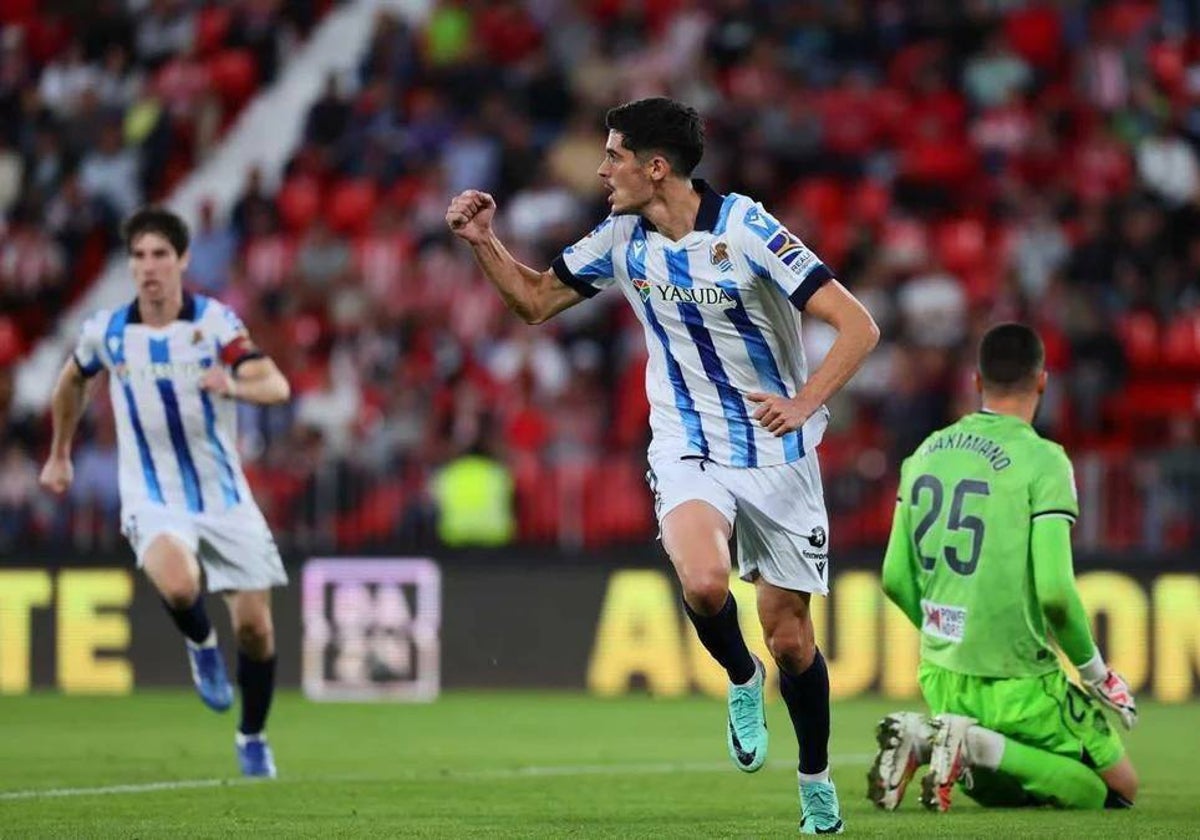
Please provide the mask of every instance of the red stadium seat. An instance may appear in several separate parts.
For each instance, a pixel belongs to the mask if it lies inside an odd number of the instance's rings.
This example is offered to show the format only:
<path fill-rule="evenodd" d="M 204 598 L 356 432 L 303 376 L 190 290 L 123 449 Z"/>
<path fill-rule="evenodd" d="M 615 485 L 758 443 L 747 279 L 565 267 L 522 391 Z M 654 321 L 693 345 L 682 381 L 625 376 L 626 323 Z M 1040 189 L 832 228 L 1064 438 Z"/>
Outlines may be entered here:
<path fill-rule="evenodd" d="M 653 498 L 646 483 L 640 461 L 636 463 L 629 460 L 604 461 L 587 468 L 584 479 L 583 496 L 583 535 L 585 544 L 594 547 L 606 544 L 642 540 L 653 533 Z"/>
<path fill-rule="evenodd" d="M 218 51 L 222 46 L 228 33 L 232 17 L 232 11 L 228 6 L 216 5 L 202 9 L 197 13 L 195 38 L 197 50 L 200 55 L 206 57 Z"/>
<path fill-rule="evenodd" d="M 939 260 L 945 268 L 957 274 L 963 274 L 975 271 L 983 265 L 988 257 L 987 228 L 976 219 L 962 218 L 943 223 L 936 228 L 934 237 L 935 249 Z"/>
<path fill-rule="evenodd" d="M 1167 366 L 1183 372 L 1194 372 L 1200 369 L 1200 314 L 1193 313 L 1179 316 L 1167 327 L 1163 342 L 1163 360 Z"/>
<path fill-rule="evenodd" d="M 823 225 L 844 219 L 846 213 L 845 188 L 836 180 L 828 178 L 816 178 L 803 181 L 794 192 L 789 204 L 796 203 L 809 217 L 817 220 Z"/>
<path fill-rule="evenodd" d="M 889 187 L 885 184 L 879 181 L 871 179 L 863 179 L 856 187 L 851 198 L 852 215 L 855 220 L 874 226 L 882 222 L 886 217 L 890 209 L 892 197 Z"/>
<path fill-rule="evenodd" d="M 227 106 L 234 109 L 241 107 L 256 90 L 258 73 L 253 54 L 246 50 L 232 49 L 219 52 L 207 62 L 212 85 Z"/>
<path fill-rule="evenodd" d="M 321 191 L 318 182 L 312 178 L 297 175 L 285 183 L 278 195 L 277 202 L 280 216 L 285 226 L 290 230 L 297 232 L 306 230 L 320 211 L 321 203 Z"/>
<path fill-rule="evenodd" d="M 1159 364 L 1160 346 L 1159 326 L 1154 316 L 1145 312 L 1131 312 L 1116 320 L 1116 328 L 1124 346 L 1129 363 L 1136 369 L 1154 369 Z"/>
<path fill-rule="evenodd" d="M 333 229 L 344 234 L 357 235 L 364 233 L 367 229 L 376 205 L 377 193 L 375 185 L 368 180 L 345 180 L 334 185 L 327 203 L 327 219 Z"/>

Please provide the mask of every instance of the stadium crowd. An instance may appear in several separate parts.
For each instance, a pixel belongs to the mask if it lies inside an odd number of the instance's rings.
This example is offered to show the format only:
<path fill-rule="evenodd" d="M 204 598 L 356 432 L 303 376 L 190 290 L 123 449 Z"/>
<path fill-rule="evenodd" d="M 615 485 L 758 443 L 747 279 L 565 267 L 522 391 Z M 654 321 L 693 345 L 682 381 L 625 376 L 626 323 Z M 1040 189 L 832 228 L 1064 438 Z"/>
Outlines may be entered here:
<path fill-rule="evenodd" d="M 1183 1 L 779 2 L 744 0 L 444 2 L 421 24 L 382 13 L 356 76 L 330 79 L 278 186 L 255 170 L 227 218 L 204 206 L 191 248 L 191 287 L 230 302 L 292 381 L 295 400 L 286 408 L 242 408 L 242 449 L 252 484 L 282 543 L 306 548 L 425 543 L 436 536 L 437 470 L 469 454 L 487 454 L 512 477 L 519 540 L 583 546 L 652 538 L 652 514 L 642 479 L 647 432 L 642 331 L 619 294 L 606 294 L 539 327 L 521 325 L 443 228 L 447 198 L 471 186 L 494 193 L 507 239 L 524 261 L 541 267 L 606 213 L 598 178 L 605 108 L 631 98 L 665 92 L 695 105 L 707 119 L 708 148 L 700 172 L 720 190 L 754 195 L 814 249 L 870 308 L 885 340 L 836 405 L 822 457 L 839 548 L 884 541 L 898 463 L 928 432 L 974 406 L 971 350 L 985 326 L 1004 319 L 1027 319 L 1045 336 L 1052 378 L 1039 424 L 1077 457 L 1100 459 L 1080 487 L 1101 499 L 1097 545 L 1179 549 L 1200 537 L 1186 508 L 1200 499 L 1196 384 L 1200 359 L 1200 13 Z M 278 71 L 280 43 L 308 31 L 323 5 L 247 0 L 227 6 L 155 0 L 135 20 L 131 3 L 101 2 L 88 24 L 0 21 L 0 302 L 0 409 L 10 400 L 13 364 L 112 248 L 116 218 L 143 200 L 159 197 L 215 141 L 237 106 Z M 83 533 L 111 539 L 116 503 L 111 413 L 95 409 L 77 450 L 74 506 L 56 507 L 37 493 L 37 462 L 46 448 L 48 423 L 9 411 L 0 444 L 0 548 Z M 240 88 L 212 67 L 233 53 L 244 63 Z M 804 334 L 812 365 L 832 337 L 813 327 Z"/>

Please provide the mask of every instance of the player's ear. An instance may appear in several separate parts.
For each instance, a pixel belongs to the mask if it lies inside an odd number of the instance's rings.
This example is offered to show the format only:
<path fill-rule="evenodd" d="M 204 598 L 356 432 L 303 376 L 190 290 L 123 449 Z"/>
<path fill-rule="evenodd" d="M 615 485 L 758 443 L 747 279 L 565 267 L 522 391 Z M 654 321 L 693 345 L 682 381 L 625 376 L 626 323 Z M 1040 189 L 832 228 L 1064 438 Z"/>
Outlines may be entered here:
<path fill-rule="evenodd" d="M 1043 369 L 1038 376 L 1037 391 L 1038 395 L 1040 396 L 1044 394 L 1048 380 L 1048 372 Z"/>
<path fill-rule="evenodd" d="M 982 395 L 983 391 L 983 381 L 978 369 L 972 373 L 975 390 L 978 394 Z"/>
<path fill-rule="evenodd" d="M 648 169 L 648 173 L 651 179 L 655 181 L 662 181 L 670 175 L 671 170 L 670 165 L 664 157 L 660 155 L 653 155 L 650 159 Z"/>

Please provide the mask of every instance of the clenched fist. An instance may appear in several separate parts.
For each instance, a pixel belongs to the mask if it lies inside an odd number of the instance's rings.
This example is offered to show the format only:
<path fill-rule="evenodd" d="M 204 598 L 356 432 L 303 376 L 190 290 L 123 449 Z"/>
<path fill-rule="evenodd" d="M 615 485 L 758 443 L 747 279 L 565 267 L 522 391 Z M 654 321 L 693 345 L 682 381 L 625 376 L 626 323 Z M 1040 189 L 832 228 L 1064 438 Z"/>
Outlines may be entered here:
<path fill-rule="evenodd" d="M 64 494 L 73 482 L 73 466 L 69 457 L 56 456 L 52 455 L 46 462 L 42 470 L 39 481 L 44 488 L 57 495 Z"/>
<path fill-rule="evenodd" d="M 452 200 L 445 215 L 446 222 L 455 235 L 472 244 L 482 243 L 492 235 L 491 223 L 496 209 L 496 203 L 491 195 L 477 190 L 468 190 L 461 193 Z"/>

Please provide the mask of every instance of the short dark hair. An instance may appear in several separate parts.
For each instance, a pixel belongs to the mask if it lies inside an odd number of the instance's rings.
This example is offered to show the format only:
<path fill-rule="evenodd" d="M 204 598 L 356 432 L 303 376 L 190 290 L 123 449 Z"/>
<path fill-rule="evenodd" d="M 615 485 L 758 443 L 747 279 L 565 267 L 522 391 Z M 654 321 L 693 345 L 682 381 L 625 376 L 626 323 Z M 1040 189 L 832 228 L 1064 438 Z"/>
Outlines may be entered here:
<path fill-rule="evenodd" d="M 666 97 L 653 97 L 633 101 L 607 111 L 605 122 L 607 129 L 622 133 L 624 146 L 639 156 L 646 152 L 661 154 L 669 163 L 676 174 L 689 177 L 702 158 L 704 147 L 704 131 L 702 118 L 694 108 Z"/>
<path fill-rule="evenodd" d="M 978 357 L 978 368 L 985 389 L 1005 393 L 1031 390 L 1036 387 L 1038 377 L 1044 365 L 1045 353 L 1043 342 L 1035 331 L 1026 325 L 1018 323 L 1003 323 L 990 328 L 981 340 Z"/>
<path fill-rule="evenodd" d="M 127 252 L 132 252 L 134 241 L 144 233 L 153 233 L 165 237 L 180 257 L 188 251 L 190 235 L 187 224 L 180 216 L 169 210 L 156 206 L 145 206 L 136 211 L 124 221 L 121 230 L 122 238 L 126 246 Z"/>

